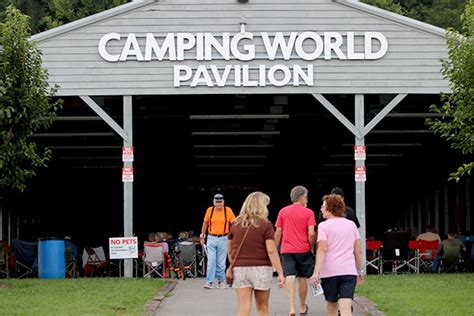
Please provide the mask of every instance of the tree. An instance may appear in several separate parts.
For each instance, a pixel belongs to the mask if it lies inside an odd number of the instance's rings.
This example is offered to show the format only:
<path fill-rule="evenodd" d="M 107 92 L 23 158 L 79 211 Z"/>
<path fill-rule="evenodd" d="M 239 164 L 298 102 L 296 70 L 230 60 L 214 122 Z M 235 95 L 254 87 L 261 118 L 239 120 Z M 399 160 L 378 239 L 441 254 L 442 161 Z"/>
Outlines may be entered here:
<path fill-rule="evenodd" d="M 131 1 L 129 0 L 0 0 L 0 11 L 4 11 L 7 6 L 11 5 L 19 9 L 25 14 L 30 16 L 30 25 L 32 34 L 47 30 L 88 16 L 97 13 L 101 12 L 119 5 L 121 5 Z M 0 20 L 4 21 L 4 14 L 0 14 Z"/>
<path fill-rule="evenodd" d="M 131 0 L 44 0 L 46 5 L 48 13 L 43 17 L 41 29 L 45 30 L 83 18 L 129 2 Z"/>
<path fill-rule="evenodd" d="M 448 59 L 443 61 L 442 66 L 442 72 L 445 78 L 449 80 L 450 84 L 451 94 L 441 96 L 444 103 L 440 106 L 433 104 L 430 108 L 432 112 L 442 114 L 442 118 L 436 119 L 428 119 L 427 123 L 430 128 L 451 144 L 451 147 L 460 150 L 465 155 L 472 155 L 474 151 L 474 1 L 470 0 L 466 7 L 462 16 L 463 26 L 463 34 L 450 28 L 447 32 Z M 466 173 L 469 175 L 474 166 L 474 162 L 471 161 L 460 166 L 457 171 L 450 175 L 450 179 L 459 181 Z"/>
<path fill-rule="evenodd" d="M 362 2 L 378 7 L 385 10 L 404 15 L 405 11 L 399 3 L 396 3 L 392 0 L 363 0 Z"/>
<path fill-rule="evenodd" d="M 60 100 L 53 100 L 57 87 L 50 88 L 47 81 L 48 77 L 47 71 L 42 68 L 41 54 L 35 43 L 29 41 L 30 32 L 28 16 L 24 15 L 17 9 L 11 6 L 6 9 L 5 23 L 1 24 L 1 35 L 0 44 L 3 48 L 0 52 L 0 189 L 23 191 L 26 187 L 26 181 L 36 175 L 35 169 L 39 167 L 46 167 L 46 162 L 51 158 L 51 151 L 47 149 L 39 150 L 38 146 L 28 137 L 36 131 L 49 127 L 56 111 L 61 105 Z"/>
<path fill-rule="evenodd" d="M 404 15 L 411 18 L 444 28 L 452 27 L 458 30 L 461 30 L 461 24 L 460 17 L 466 2 L 466 0 L 362 0 L 362 2 L 396 13 Z"/>

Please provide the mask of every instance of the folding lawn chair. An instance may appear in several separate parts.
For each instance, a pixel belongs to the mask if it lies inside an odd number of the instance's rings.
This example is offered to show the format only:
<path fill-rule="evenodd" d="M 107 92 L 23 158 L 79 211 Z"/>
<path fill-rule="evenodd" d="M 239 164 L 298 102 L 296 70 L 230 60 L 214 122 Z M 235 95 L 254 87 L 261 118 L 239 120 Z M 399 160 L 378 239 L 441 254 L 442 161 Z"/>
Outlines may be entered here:
<path fill-rule="evenodd" d="M 386 233 L 384 237 L 383 248 L 383 259 L 384 265 L 386 262 L 391 263 L 392 273 L 398 273 L 401 268 L 408 266 L 409 256 L 408 245 L 410 236 L 408 232 L 402 231 L 391 231 L 393 232 Z"/>
<path fill-rule="evenodd" d="M 184 273 L 189 277 L 197 277 L 197 270 L 196 247 L 194 242 L 188 241 L 183 241 L 178 243 L 177 248 L 180 253 L 180 259 L 183 265 Z"/>
<path fill-rule="evenodd" d="M 91 277 L 95 274 L 102 275 L 102 276 L 107 275 L 108 271 L 107 271 L 109 264 L 106 259 L 104 250 L 102 246 L 93 248 L 86 245 L 83 252 L 83 262 L 84 276 L 88 276 Z"/>
<path fill-rule="evenodd" d="M 7 242 L 5 241 L 0 241 L 0 277 L 3 276 L 7 278 L 9 277 L 8 261 L 7 250 Z"/>
<path fill-rule="evenodd" d="M 143 277 L 147 278 L 152 277 L 153 274 L 163 279 L 165 267 L 164 249 L 162 243 L 146 242 L 144 244 L 143 269 L 143 273 L 144 273 Z"/>
<path fill-rule="evenodd" d="M 375 241 L 367 240 L 366 243 L 366 251 L 367 249 L 366 258 L 366 263 L 367 269 L 372 268 L 376 270 L 378 274 L 382 274 L 383 272 L 383 265 L 381 253 L 382 243 L 382 241 Z"/>
<path fill-rule="evenodd" d="M 420 239 L 419 242 L 420 246 L 419 250 L 420 256 L 420 270 L 423 272 L 431 272 L 432 267 L 435 259 L 436 258 L 439 246 L 439 241 L 437 240 L 429 241 Z"/>
<path fill-rule="evenodd" d="M 74 255 L 74 251 L 72 247 L 65 247 L 65 265 L 66 276 L 72 278 L 76 277 L 76 270 L 77 260 L 75 256 Z"/>
<path fill-rule="evenodd" d="M 419 270 L 420 264 L 420 254 L 419 250 L 420 246 L 419 241 L 415 240 L 409 240 L 408 249 L 409 247 L 409 258 L 407 264 L 409 270 L 413 269 L 415 273 L 419 273 L 420 269 Z"/>
<path fill-rule="evenodd" d="M 196 247 L 197 255 L 196 253 L 196 257 L 197 275 L 203 277 L 207 276 L 206 275 L 207 263 L 207 255 L 204 248 L 199 244 L 197 244 Z"/>
<path fill-rule="evenodd" d="M 14 267 L 14 271 L 17 278 L 20 278 L 32 276 L 37 272 L 38 254 L 38 244 L 34 242 L 28 242 L 16 239 L 13 239 L 12 242 L 13 252 L 15 260 Z"/>

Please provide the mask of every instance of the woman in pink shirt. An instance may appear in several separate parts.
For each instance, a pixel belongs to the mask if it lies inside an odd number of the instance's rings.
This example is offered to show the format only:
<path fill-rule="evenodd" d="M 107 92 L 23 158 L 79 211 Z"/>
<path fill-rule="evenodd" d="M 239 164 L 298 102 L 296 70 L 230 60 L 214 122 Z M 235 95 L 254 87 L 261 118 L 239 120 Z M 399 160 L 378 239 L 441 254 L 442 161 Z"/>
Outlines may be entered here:
<path fill-rule="evenodd" d="M 343 199 L 339 195 L 331 194 L 323 197 L 323 203 L 321 209 L 323 216 L 326 220 L 318 226 L 318 245 L 315 269 L 310 281 L 313 286 L 321 285 L 324 291 L 325 298 L 327 302 L 327 315 L 337 315 L 339 309 L 342 315 L 351 315 L 351 306 L 358 277 L 362 278 L 362 272 L 361 268 L 362 260 L 362 256 L 360 236 L 356 226 L 353 222 L 343 217 L 345 206 Z"/>

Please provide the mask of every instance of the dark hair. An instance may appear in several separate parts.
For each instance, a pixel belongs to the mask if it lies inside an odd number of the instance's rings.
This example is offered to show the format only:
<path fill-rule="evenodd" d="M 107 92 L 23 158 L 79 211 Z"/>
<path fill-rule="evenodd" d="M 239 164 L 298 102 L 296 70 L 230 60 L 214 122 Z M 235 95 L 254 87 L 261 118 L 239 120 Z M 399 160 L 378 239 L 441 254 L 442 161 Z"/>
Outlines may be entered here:
<path fill-rule="evenodd" d="M 333 194 L 340 195 L 342 197 L 344 197 L 344 192 L 341 188 L 337 187 L 334 187 L 331 191 L 330 195 L 331 194 Z"/>
<path fill-rule="evenodd" d="M 323 196 L 322 200 L 327 203 L 326 204 L 326 211 L 330 212 L 332 214 L 337 217 L 342 217 L 345 211 L 345 204 L 343 199 L 340 195 L 336 194 L 329 194 L 331 195 L 327 195 Z"/>

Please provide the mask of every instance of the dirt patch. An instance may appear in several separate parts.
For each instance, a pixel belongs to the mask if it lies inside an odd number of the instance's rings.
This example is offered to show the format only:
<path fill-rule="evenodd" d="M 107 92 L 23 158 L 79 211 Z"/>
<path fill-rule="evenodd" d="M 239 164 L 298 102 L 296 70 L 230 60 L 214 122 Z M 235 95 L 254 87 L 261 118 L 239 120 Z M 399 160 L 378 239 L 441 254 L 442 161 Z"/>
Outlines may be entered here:
<path fill-rule="evenodd" d="M 0 284 L 0 289 L 5 288 L 9 288 L 11 287 L 5 284 Z"/>
<path fill-rule="evenodd" d="M 160 290 L 156 296 L 154 297 L 149 301 L 147 303 L 144 308 L 145 315 L 150 316 L 152 316 L 156 314 L 156 312 L 164 298 L 169 295 L 170 292 L 176 287 L 177 283 L 176 281 L 167 281 L 167 285 L 166 283 Z"/>

